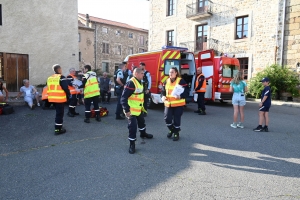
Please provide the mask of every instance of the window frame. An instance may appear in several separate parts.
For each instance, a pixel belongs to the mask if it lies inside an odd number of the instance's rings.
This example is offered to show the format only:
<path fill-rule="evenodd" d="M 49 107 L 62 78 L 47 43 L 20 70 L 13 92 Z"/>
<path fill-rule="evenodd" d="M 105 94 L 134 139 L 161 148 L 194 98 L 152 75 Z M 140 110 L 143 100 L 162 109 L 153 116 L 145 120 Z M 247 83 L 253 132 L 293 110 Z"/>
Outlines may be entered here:
<path fill-rule="evenodd" d="M 108 33 L 108 28 L 106 27 L 102 27 L 101 31 L 103 32 L 101 33 Z M 104 31 L 105 30 L 107 31 Z"/>
<path fill-rule="evenodd" d="M 122 55 L 122 45 L 117 45 L 116 48 L 116 55 Z"/>
<path fill-rule="evenodd" d="M 107 72 L 108 74 L 109 70 L 109 62 L 102 62 L 101 64 L 101 68 L 102 72 Z M 105 66 L 102 64 L 107 64 Z M 105 70 L 102 69 L 105 67 Z"/>
<path fill-rule="evenodd" d="M 2 26 L 2 4 L 0 4 L 0 26 Z"/>
<path fill-rule="evenodd" d="M 78 33 L 78 42 L 81 42 L 81 33 Z"/>
<path fill-rule="evenodd" d="M 196 49 L 195 47 L 196 51 L 208 50 L 207 49 L 207 45 L 205 48 L 203 44 L 206 42 L 207 44 L 208 34 L 208 24 L 199 24 L 201 25 L 196 25 Z M 201 37 L 205 39 L 202 42 L 202 48 L 198 48 L 198 39 Z M 199 31 L 199 27 L 203 27 L 201 29 L 201 31 Z M 202 34 L 200 37 L 199 33 L 202 32 Z M 205 27 L 206 25 L 206 29 L 205 31 Z M 205 34 L 206 31 L 206 36 Z"/>
<path fill-rule="evenodd" d="M 102 45 L 102 53 L 105 54 L 109 54 L 109 43 L 103 42 Z"/>
<path fill-rule="evenodd" d="M 130 55 L 134 53 L 134 48 L 132 47 L 130 47 L 128 48 L 129 52 L 128 51 L 129 55 Z"/>
<path fill-rule="evenodd" d="M 166 38 L 167 36 L 167 46 L 174 46 L 175 40 L 175 34 L 174 30 L 169 30 L 165 33 L 167 34 Z M 169 40 L 170 38 L 171 36 L 171 40 Z M 171 43 L 171 44 L 168 43 L 172 42 Z"/>
<path fill-rule="evenodd" d="M 139 42 L 140 46 L 144 46 L 145 44 L 145 39 L 143 35 L 140 35 L 139 38 Z"/>
<path fill-rule="evenodd" d="M 78 53 L 79 58 L 79 62 L 83 61 L 82 60 L 82 55 L 80 51 L 79 50 L 79 55 Z"/>
<path fill-rule="evenodd" d="M 167 0 L 167 16 L 171 16 L 174 15 L 175 9 L 175 0 Z"/>
<path fill-rule="evenodd" d="M 249 15 L 244 15 L 242 16 L 236 17 L 235 22 L 235 37 L 234 35 L 235 40 L 245 39 L 249 38 Z M 242 30 L 240 31 L 238 31 L 238 26 L 240 25 L 242 26 Z M 241 19 L 242 19 L 242 23 L 240 24 L 238 24 L 238 20 Z M 243 36 L 245 31 L 247 31 L 247 33 L 246 37 Z M 245 18 L 247 18 L 247 24 L 244 23 Z M 244 26 L 247 25 L 247 30 L 244 30 Z M 241 33 L 241 38 L 238 37 L 238 33 Z"/>
<path fill-rule="evenodd" d="M 133 39 L 133 33 L 131 32 L 128 33 L 128 38 Z"/>
<path fill-rule="evenodd" d="M 249 57 L 242 57 L 240 58 L 236 58 L 239 60 L 240 66 L 240 70 L 243 71 L 244 78 L 246 81 L 248 78 L 248 73 L 246 75 L 244 72 L 245 71 L 247 70 L 248 72 L 249 67 Z"/>

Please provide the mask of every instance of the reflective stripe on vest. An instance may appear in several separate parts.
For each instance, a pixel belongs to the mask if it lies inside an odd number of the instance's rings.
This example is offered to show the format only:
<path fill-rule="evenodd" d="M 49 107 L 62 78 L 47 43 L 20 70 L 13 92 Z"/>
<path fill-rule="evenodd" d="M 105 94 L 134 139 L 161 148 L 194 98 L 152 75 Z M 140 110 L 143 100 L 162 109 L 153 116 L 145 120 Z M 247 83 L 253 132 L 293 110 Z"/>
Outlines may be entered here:
<path fill-rule="evenodd" d="M 131 115 L 138 116 L 140 115 L 143 108 L 144 98 L 143 85 L 139 83 L 136 79 L 137 78 L 132 77 L 130 80 L 134 83 L 135 87 L 135 91 L 134 92 L 128 99 L 128 104 L 130 107 L 130 109 Z"/>
<path fill-rule="evenodd" d="M 81 92 L 77 92 L 75 87 L 68 85 L 68 88 L 70 92 L 70 94 L 78 94 Z M 71 76 L 73 79 L 74 80 L 77 78 L 73 75 L 71 74 L 68 75 Z"/>
<path fill-rule="evenodd" d="M 42 100 L 44 100 L 48 99 L 48 89 L 46 85 L 43 89 L 42 94 Z"/>
<path fill-rule="evenodd" d="M 168 107 L 173 107 L 184 106 L 185 104 L 185 99 L 176 99 L 175 97 L 171 96 L 172 92 L 176 85 L 178 85 L 181 79 L 182 78 L 177 78 L 175 79 L 177 80 L 172 83 L 169 77 L 166 82 L 165 88 L 166 90 L 166 101 L 164 103 L 165 106 Z"/>
<path fill-rule="evenodd" d="M 48 91 L 48 101 L 50 102 L 59 103 L 63 103 L 67 101 L 66 95 L 65 91 L 61 88 L 60 84 L 60 80 L 61 74 L 55 74 L 51 76 L 50 76 L 47 81 Z"/>
<path fill-rule="evenodd" d="M 85 76 L 87 79 L 87 82 L 86 82 L 84 90 L 84 98 L 90 98 L 95 96 L 99 96 L 100 94 L 100 90 L 97 79 L 95 76 L 90 77 L 87 78 L 87 77 L 85 73 Z"/>
<path fill-rule="evenodd" d="M 206 79 L 204 79 L 202 86 L 199 90 L 195 91 L 198 92 L 206 92 Z M 197 88 L 199 84 L 199 80 L 201 76 L 202 76 L 206 77 L 202 74 L 203 73 L 199 74 L 196 80 L 196 87 L 194 88 Z"/>

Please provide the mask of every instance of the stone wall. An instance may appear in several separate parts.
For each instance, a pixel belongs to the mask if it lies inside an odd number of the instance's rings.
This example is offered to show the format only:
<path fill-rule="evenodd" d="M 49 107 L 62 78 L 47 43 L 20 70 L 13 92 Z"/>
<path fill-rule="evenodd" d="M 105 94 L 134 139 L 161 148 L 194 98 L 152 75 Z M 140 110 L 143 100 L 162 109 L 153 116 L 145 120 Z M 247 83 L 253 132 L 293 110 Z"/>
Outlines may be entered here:
<path fill-rule="evenodd" d="M 299 74 L 300 72 L 300 1 L 298 0 L 287 0 L 286 7 L 285 23 L 284 42 L 283 63 L 285 65 L 286 65 L 291 68 L 297 70 Z"/>
<path fill-rule="evenodd" d="M 65 74 L 68 73 L 68 68 L 78 66 L 78 27 L 77 14 L 78 10 L 77 5 L 77 0 L 71 0 L 57 1 L 55 2 L 47 0 L 3 0 L 0 2 L 2 5 L 2 26 L 0 26 L 0 39 L 1 43 L 0 48 L 0 52 L 23 54 L 29 54 L 29 76 L 31 84 L 45 84 L 47 77 L 53 74 L 52 65 L 57 63 L 61 65 Z"/>
<path fill-rule="evenodd" d="M 197 2 L 194 0 L 176 0 L 176 10 L 174 16 L 166 16 L 167 5 L 167 1 L 153 0 L 151 2 L 149 40 L 149 50 L 157 49 L 166 44 L 166 31 L 171 30 L 175 30 L 175 45 L 179 46 L 182 43 L 188 43 L 193 45 L 191 51 L 194 51 L 196 36 L 196 25 L 208 24 L 208 46 L 216 48 L 220 52 L 235 54 L 236 58 L 248 57 L 249 63 L 248 78 L 252 78 L 252 75 L 260 71 L 265 67 L 279 61 L 279 57 L 281 48 L 281 39 L 282 21 L 280 21 L 283 10 L 281 6 L 283 5 L 283 0 L 231 0 L 233 1 L 223 0 L 213 1 L 212 16 L 200 19 L 193 20 L 186 18 L 186 5 Z M 249 19 L 248 31 L 249 29 L 248 38 L 236 40 L 235 35 L 236 17 L 246 16 L 247 15 Z"/>
<path fill-rule="evenodd" d="M 79 61 L 79 69 L 83 69 L 84 66 L 87 65 L 95 66 L 95 55 L 94 40 L 95 42 L 94 34 L 94 29 L 82 27 L 79 27 L 80 40 L 79 43 L 79 52 L 81 52 L 81 61 Z"/>

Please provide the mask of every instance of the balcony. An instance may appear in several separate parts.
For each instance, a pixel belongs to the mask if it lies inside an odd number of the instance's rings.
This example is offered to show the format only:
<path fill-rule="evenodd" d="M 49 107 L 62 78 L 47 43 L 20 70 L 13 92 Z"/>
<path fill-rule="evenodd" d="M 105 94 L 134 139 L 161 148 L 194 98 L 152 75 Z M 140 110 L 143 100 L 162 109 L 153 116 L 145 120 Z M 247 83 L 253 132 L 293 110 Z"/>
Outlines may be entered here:
<path fill-rule="evenodd" d="M 180 48 L 181 47 L 184 47 L 189 48 L 187 49 L 191 52 L 196 52 L 203 51 L 208 49 L 208 45 L 206 39 L 204 43 L 201 39 L 199 40 L 193 41 L 183 42 L 179 43 Z"/>
<path fill-rule="evenodd" d="M 197 20 L 208 17 L 212 16 L 213 2 L 209 0 L 199 0 L 195 3 L 189 4 L 185 7 L 187 7 L 186 16 L 189 19 L 193 20 Z"/>

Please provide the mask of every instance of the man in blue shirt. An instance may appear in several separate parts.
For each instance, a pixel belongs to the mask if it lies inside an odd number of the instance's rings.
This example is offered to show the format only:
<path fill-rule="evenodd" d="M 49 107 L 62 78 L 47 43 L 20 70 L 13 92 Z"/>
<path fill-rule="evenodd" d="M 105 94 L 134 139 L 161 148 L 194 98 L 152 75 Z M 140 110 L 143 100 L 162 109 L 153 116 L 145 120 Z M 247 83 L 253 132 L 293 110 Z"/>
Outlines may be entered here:
<path fill-rule="evenodd" d="M 261 94 L 261 101 L 259 104 L 259 124 L 257 128 L 253 129 L 254 131 L 259 132 L 264 132 L 262 131 L 268 132 L 269 117 L 268 115 L 269 109 L 271 106 L 271 90 L 269 86 L 269 79 L 268 77 L 264 77 L 261 81 L 264 87 L 264 89 Z M 265 126 L 264 127 L 262 126 L 263 122 L 265 122 Z"/>

